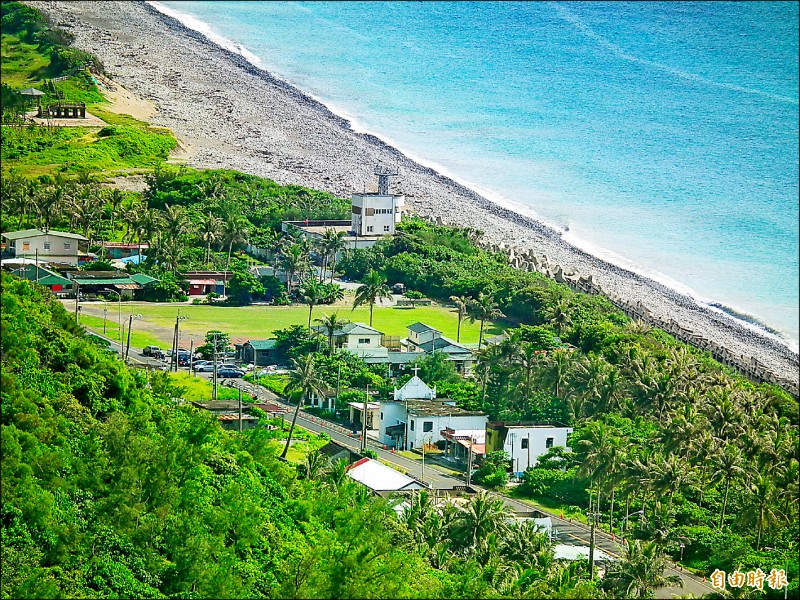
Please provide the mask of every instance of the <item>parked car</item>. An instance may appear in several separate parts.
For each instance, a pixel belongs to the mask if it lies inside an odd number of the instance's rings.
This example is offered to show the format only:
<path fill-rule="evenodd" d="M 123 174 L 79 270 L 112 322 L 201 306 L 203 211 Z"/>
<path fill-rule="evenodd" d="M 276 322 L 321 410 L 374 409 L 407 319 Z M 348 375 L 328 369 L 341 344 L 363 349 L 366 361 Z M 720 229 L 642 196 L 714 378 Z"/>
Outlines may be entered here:
<path fill-rule="evenodd" d="M 213 372 L 213 363 L 209 361 L 204 361 L 202 362 L 198 362 L 195 367 L 195 371 L 200 372 Z"/>
<path fill-rule="evenodd" d="M 142 351 L 142 355 L 148 357 L 152 356 L 155 357 L 155 353 L 161 353 L 161 349 L 157 346 L 153 345 L 149 345 L 144 347 Z"/>
<path fill-rule="evenodd" d="M 230 368 L 220 368 L 217 372 L 217 376 L 223 378 L 240 378 L 244 376 L 244 371 L 238 369 Z"/>

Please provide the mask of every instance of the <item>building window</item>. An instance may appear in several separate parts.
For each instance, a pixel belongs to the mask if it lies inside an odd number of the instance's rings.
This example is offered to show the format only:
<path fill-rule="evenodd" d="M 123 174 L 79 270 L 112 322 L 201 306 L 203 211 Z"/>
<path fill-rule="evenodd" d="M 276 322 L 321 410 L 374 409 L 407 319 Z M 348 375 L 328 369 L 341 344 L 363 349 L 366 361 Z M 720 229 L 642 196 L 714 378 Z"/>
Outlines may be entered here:
<path fill-rule="evenodd" d="M 415 422 L 416 421 L 412 420 L 410 422 L 410 430 L 413 431 L 414 431 L 415 427 L 414 428 Z"/>
<path fill-rule="evenodd" d="M 384 232 L 389 232 L 390 230 L 390 226 L 386 225 L 385 227 L 384 225 Z"/>
<path fill-rule="evenodd" d="M 352 206 L 352 214 L 361 215 L 362 211 L 361 207 L 357 206 Z"/>
<path fill-rule="evenodd" d="M 546 448 L 552 448 L 554 444 L 554 439 L 553 437 L 549 437 L 547 438 L 546 439 Z"/>
<path fill-rule="evenodd" d="M 384 416 L 383 412 L 380 412 L 380 419 L 383 420 L 384 420 Z"/>
<path fill-rule="evenodd" d="M 369 233 L 373 232 L 374 227 L 372 226 L 367 226 L 367 232 Z"/>
<path fill-rule="evenodd" d="M 69 242 L 64 242 L 64 249 L 67 250 L 71 249 L 71 243 Z"/>
<path fill-rule="evenodd" d="M 433 422 L 431 421 L 424 421 L 423 424 L 423 432 L 431 432 L 433 429 Z"/>
<path fill-rule="evenodd" d="M 43 245 L 43 249 L 46 250 L 50 250 L 50 242 L 44 242 Z"/>
<path fill-rule="evenodd" d="M 30 248 L 30 243 L 28 242 L 23 242 L 23 250 L 29 250 Z"/>
<path fill-rule="evenodd" d="M 521 441 L 521 449 L 527 449 L 528 447 L 528 440 L 527 438 L 523 438 Z"/>
<path fill-rule="evenodd" d="M 359 338 L 358 341 L 359 344 L 368 344 L 370 343 L 370 339 L 368 338 Z"/>

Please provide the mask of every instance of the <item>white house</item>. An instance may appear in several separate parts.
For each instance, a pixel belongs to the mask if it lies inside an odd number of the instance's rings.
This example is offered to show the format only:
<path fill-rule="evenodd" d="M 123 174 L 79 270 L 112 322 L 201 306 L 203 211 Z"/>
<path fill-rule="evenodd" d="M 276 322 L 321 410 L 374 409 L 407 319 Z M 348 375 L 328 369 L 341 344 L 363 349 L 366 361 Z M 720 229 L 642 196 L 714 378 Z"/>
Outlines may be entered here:
<path fill-rule="evenodd" d="M 362 458 L 348 467 L 347 474 L 350 478 L 366 486 L 375 492 L 400 491 L 405 491 L 427 489 L 427 485 L 371 458 Z"/>
<path fill-rule="evenodd" d="M 388 355 L 388 349 L 381 345 L 383 333 L 362 323 L 349 323 L 333 332 L 333 344 L 335 349 L 348 351 L 362 358 L 369 357 L 373 358 Z M 314 326 L 311 328 L 327 337 L 328 332 L 324 326 Z"/>
<path fill-rule="evenodd" d="M 36 229 L 30 229 L 2 234 L 8 243 L 7 253 L 16 258 L 33 258 L 38 256 L 40 260 L 45 260 L 49 262 L 73 265 L 77 266 L 79 262 L 79 256 L 88 256 L 84 253 L 79 253 L 79 242 L 88 242 L 87 238 L 79 234 L 51 230 L 47 232 Z"/>
<path fill-rule="evenodd" d="M 567 447 L 567 437 L 574 429 L 555 423 L 517 422 L 494 422 L 486 424 L 486 449 L 487 453 L 494 451 L 503 450 L 510 456 L 513 473 L 522 474 L 530 466 L 535 466 L 539 457 L 547 453 L 549 449 L 555 446 L 563 446 L 567 452 L 571 449 Z"/>
<path fill-rule="evenodd" d="M 454 401 L 446 399 L 436 399 L 436 389 L 430 387 L 415 374 L 402 388 L 395 389 L 393 402 L 381 402 L 378 437 L 379 441 L 388 446 L 409 449 L 419 448 L 424 444 L 434 444 L 445 439 L 442 435 L 442 431 L 448 428 L 461 430 L 468 429 L 484 429 L 489 416 L 476 411 L 469 411 L 459 408 Z"/>
<path fill-rule="evenodd" d="M 408 326 L 408 336 L 400 340 L 401 349 L 405 352 L 423 352 L 428 355 L 437 352 L 441 352 L 447 355 L 448 360 L 454 362 L 457 372 L 468 375 L 471 371 L 474 360 L 474 355 L 470 349 L 444 336 L 441 331 L 423 323 L 418 322 Z"/>

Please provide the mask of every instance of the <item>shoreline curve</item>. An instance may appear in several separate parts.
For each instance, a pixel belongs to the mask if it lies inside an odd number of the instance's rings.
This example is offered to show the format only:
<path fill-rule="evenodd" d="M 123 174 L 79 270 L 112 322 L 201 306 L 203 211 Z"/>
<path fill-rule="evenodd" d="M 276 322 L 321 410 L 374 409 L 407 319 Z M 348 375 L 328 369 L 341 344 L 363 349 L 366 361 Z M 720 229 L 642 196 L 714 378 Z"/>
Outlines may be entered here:
<path fill-rule="evenodd" d="M 308 186 L 343 195 L 372 184 L 371 170 L 376 162 L 393 161 L 400 170 L 400 182 L 416 214 L 434 220 L 483 230 L 488 243 L 511 249 L 515 255 L 526 252 L 545 256 L 554 268 L 591 277 L 606 297 L 617 305 L 640 301 L 656 322 L 677 322 L 715 347 L 738 353 L 746 360 L 759 364 L 797 395 L 798 353 L 783 340 L 754 324 L 733 317 L 723 305 L 701 302 L 656 280 L 593 255 L 567 242 L 555 228 L 490 200 L 460 182 L 414 160 L 373 133 L 355 132 L 350 122 L 313 97 L 234 52 L 147 3 L 115 3 L 117 10 L 104 10 L 90 2 L 35 2 L 28 3 L 56 17 L 57 24 L 69 27 L 76 36 L 76 44 L 98 55 L 125 87 L 155 103 L 161 109 L 152 122 L 169 127 L 180 137 L 189 139 L 198 152 L 187 163 L 202 168 L 231 168 L 289 183 Z M 263 108 L 272 108 L 270 123 L 251 118 L 265 116 Z M 260 151 L 260 144 L 273 149 Z M 151 60 L 157 54 L 164 60 Z M 219 87 L 230 82 L 227 90 Z"/>

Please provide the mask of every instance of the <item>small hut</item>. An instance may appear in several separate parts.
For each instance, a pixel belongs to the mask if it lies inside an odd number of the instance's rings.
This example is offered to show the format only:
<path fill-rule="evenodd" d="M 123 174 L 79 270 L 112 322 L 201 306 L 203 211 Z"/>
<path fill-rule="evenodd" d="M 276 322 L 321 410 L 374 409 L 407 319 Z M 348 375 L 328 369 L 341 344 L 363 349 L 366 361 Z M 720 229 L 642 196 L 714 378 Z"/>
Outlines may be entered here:
<path fill-rule="evenodd" d="M 41 112 L 41 98 L 47 94 L 33 87 L 30 87 L 18 92 L 22 95 L 32 99 L 34 98 L 36 99 L 37 109 Z"/>

